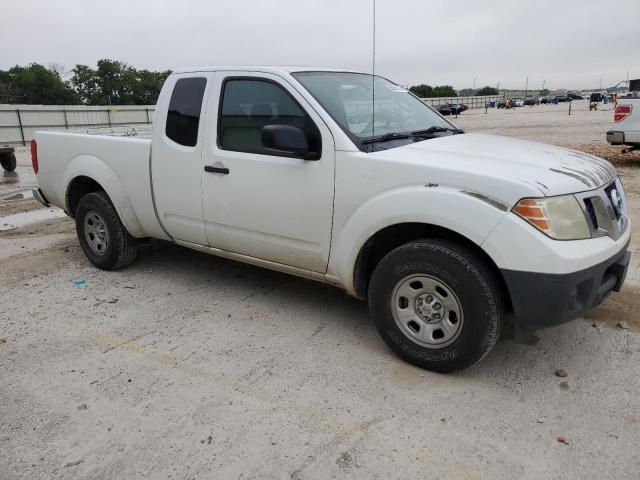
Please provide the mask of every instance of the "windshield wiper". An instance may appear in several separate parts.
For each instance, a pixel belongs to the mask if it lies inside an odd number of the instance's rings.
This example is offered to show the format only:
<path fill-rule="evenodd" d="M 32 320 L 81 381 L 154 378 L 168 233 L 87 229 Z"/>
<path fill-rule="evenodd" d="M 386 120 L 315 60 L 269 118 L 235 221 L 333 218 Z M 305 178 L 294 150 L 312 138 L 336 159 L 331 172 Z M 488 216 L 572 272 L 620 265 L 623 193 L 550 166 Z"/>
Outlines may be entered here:
<path fill-rule="evenodd" d="M 411 135 L 416 136 L 434 134 L 432 133 L 446 132 L 448 131 L 454 134 L 461 134 L 465 132 L 460 129 L 456 128 L 439 126 L 432 126 L 423 130 L 419 130 L 411 132 Z"/>
<path fill-rule="evenodd" d="M 366 139 L 361 142 L 363 144 L 370 144 L 374 143 L 385 142 L 400 139 L 405 139 L 413 137 L 413 133 L 409 134 L 410 133 L 402 133 L 392 132 L 394 133 L 389 133 L 379 136 L 373 137 Z"/>

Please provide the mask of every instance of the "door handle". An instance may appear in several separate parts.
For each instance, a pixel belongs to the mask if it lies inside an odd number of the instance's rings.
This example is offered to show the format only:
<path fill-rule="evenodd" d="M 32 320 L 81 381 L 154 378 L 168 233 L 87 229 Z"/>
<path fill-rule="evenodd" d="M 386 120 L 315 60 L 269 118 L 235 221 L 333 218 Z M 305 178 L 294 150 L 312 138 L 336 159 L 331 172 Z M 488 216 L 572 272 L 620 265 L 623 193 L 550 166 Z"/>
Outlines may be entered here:
<path fill-rule="evenodd" d="M 220 167 L 210 166 L 208 165 L 204 167 L 205 172 L 212 173 L 229 174 L 229 169 L 225 167 Z"/>

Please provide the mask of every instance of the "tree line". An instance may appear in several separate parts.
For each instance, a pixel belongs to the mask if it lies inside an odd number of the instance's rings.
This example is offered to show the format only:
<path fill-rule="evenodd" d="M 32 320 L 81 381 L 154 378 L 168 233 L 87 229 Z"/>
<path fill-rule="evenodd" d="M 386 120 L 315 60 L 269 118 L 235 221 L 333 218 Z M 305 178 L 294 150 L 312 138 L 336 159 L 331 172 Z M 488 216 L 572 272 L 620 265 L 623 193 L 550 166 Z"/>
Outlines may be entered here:
<path fill-rule="evenodd" d="M 497 89 L 487 86 L 481 88 L 477 90 L 469 89 L 463 89 L 458 93 L 451 85 L 444 85 L 432 87 L 429 85 L 421 84 L 410 87 L 410 91 L 417 96 L 421 98 L 448 97 L 467 96 L 471 96 L 475 95 L 479 96 L 498 95 Z"/>
<path fill-rule="evenodd" d="M 7 70 L 0 70 L 0 103 L 17 104 L 70 105 L 75 104 L 98 105 L 155 105 L 165 79 L 172 71 L 152 71 L 145 69 L 137 69 L 123 62 L 107 59 L 97 61 L 96 69 L 80 63 L 68 72 L 56 64 L 46 66 L 35 63 L 24 66 L 16 66 Z M 433 87 L 425 84 L 411 86 L 409 90 L 420 98 L 443 97 L 455 97 L 459 94 L 451 85 L 441 85 Z M 465 89 L 459 93 L 465 95 L 498 95 L 496 88 L 486 86 L 478 90 Z"/>
<path fill-rule="evenodd" d="M 68 105 L 75 104 L 98 105 L 155 105 L 165 79 L 172 71 L 154 71 L 134 68 L 123 62 L 108 59 L 98 60 L 96 68 L 79 64 L 67 73 L 59 66 L 54 64 L 47 66 L 35 63 L 25 66 L 16 66 L 7 70 L 0 70 L 0 103 L 20 104 Z"/>

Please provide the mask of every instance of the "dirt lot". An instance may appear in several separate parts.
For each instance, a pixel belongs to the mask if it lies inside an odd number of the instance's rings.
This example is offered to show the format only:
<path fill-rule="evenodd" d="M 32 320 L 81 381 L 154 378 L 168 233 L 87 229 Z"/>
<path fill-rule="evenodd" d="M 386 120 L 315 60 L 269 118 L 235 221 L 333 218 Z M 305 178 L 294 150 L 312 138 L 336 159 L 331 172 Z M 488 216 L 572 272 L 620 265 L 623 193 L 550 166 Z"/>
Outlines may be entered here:
<path fill-rule="evenodd" d="M 143 249 L 136 264 L 112 274 L 93 269 L 80 251 L 71 219 L 50 219 L 0 231 L 0 367 L 0 477 L 4 479 L 194 478 L 336 478 L 531 479 L 640 478 L 640 285 L 638 224 L 640 220 L 640 154 L 625 156 L 603 142 L 611 112 L 589 112 L 579 107 L 568 117 L 565 105 L 463 114 L 455 123 L 468 131 L 490 132 L 578 147 L 612 159 L 621 172 L 636 229 L 632 247 L 634 257 L 625 289 L 585 318 L 542 333 L 536 346 L 514 344 L 508 331 L 483 363 L 455 375 L 436 375 L 405 364 L 388 351 L 369 321 L 366 305 L 331 287 L 155 242 Z M 28 166 L 19 166 L 17 174 L 0 176 L 0 227 L 15 221 L 14 213 L 39 211 L 38 204 L 22 195 L 36 181 Z M 28 165 L 27 152 L 21 151 L 19 164 Z M 563 379 L 554 374 L 559 367 L 569 372 Z"/>

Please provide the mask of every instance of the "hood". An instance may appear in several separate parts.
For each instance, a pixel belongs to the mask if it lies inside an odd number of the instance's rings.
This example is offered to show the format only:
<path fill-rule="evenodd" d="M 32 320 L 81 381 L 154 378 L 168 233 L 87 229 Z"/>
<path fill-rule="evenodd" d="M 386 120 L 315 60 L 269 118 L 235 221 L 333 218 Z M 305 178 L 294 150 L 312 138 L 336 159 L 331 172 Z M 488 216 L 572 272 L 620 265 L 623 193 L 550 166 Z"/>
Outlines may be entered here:
<path fill-rule="evenodd" d="M 405 160 L 413 162 L 419 158 L 433 165 L 438 163 L 440 168 L 457 171 L 459 175 L 468 172 L 474 175 L 484 175 L 493 179 L 501 178 L 513 183 L 527 184 L 528 187 L 535 186 L 544 196 L 549 196 L 580 192 L 595 189 L 616 178 L 616 172 L 613 166 L 605 160 L 585 153 L 546 144 L 493 135 L 468 133 L 441 137 L 418 142 L 380 152 L 384 156 L 401 162 Z"/>

